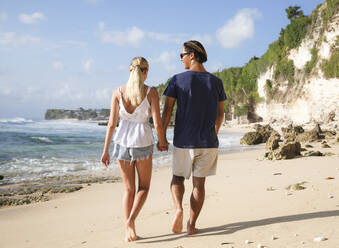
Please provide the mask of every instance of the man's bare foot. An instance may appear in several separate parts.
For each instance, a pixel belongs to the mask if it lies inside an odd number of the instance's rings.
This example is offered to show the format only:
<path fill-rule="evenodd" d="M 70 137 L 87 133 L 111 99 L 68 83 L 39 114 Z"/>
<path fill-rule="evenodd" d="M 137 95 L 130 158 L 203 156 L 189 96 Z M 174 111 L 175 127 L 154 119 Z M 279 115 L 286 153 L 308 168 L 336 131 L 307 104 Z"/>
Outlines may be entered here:
<path fill-rule="evenodd" d="M 197 233 L 198 231 L 199 230 L 189 223 L 191 222 L 189 220 L 187 223 L 187 234 L 189 235 L 193 235 Z"/>
<path fill-rule="evenodd" d="M 137 234 L 136 236 L 135 226 L 134 222 L 133 222 L 129 220 L 128 222 L 127 220 L 126 227 L 126 232 L 125 241 L 127 242 L 131 242 L 137 240 Z"/>
<path fill-rule="evenodd" d="M 176 210 L 175 216 L 173 221 L 172 228 L 172 232 L 178 234 L 180 234 L 182 232 L 183 226 L 183 210 Z"/>

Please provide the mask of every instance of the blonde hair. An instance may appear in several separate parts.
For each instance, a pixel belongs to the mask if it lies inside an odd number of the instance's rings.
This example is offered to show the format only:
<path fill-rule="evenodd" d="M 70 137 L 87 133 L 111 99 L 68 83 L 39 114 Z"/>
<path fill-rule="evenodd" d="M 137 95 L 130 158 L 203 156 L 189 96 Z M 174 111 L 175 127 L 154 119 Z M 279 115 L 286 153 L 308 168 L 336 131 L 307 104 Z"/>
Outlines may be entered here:
<path fill-rule="evenodd" d="M 144 89 L 144 79 L 143 72 L 145 72 L 149 67 L 148 63 L 146 59 L 142 57 L 136 57 L 132 59 L 129 69 L 130 67 L 130 76 L 127 83 L 126 88 L 126 96 L 133 106 L 135 106 L 141 103 L 145 96 Z"/>

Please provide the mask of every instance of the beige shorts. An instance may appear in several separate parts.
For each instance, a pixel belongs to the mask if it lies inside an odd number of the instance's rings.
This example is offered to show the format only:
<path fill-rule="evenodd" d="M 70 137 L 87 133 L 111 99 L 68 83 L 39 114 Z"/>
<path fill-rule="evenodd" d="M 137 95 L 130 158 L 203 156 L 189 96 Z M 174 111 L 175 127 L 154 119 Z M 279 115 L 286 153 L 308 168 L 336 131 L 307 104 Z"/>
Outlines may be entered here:
<path fill-rule="evenodd" d="M 196 148 L 192 149 L 188 148 L 179 148 L 174 146 L 173 157 L 173 163 L 172 167 L 173 175 L 178 176 L 184 177 L 189 180 L 192 172 L 194 177 L 204 177 L 214 175 L 216 174 L 217 161 L 218 155 L 218 148 Z"/>

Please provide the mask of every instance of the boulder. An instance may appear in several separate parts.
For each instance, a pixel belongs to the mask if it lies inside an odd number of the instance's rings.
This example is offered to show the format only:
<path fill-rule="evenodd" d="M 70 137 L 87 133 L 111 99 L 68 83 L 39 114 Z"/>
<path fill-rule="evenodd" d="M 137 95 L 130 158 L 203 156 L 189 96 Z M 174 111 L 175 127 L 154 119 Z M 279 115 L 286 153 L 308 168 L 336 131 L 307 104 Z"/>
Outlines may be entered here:
<path fill-rule="evenodd" d="M 245 145 L 252 145 L 259 144 L 263 142 L 262 139 L 262 135 L 257 132 L 248 132 L 247 134 L 246 132 L 242 138 L 241 137 L 240 144 Z"/>
<path fill-rule="evenodd" d="M 310 131 L 306 131 L 297 135 L 295 139 L 296 141 L 301 142 L 312 142 L 316 141 L 320 139 L 319 133 L 314 129 Z"/>
<path fill-rule="evenodd" d="M 278 160 L 287 159 L 291 159 L 301 155 L 300 153 L 301 151 L 301 146 L 299 142 L 289 142 L 285 143 L 285 141 L 279 148 L 272 151 L 268 153 L 266 157 L 271 160 L 275 160 L 274 159 Z"/>
<path fill-rule="evenodd" d="M 272 131 L 275 131 L 277 133 L 270 125 L 267 125 L 263 126 L 259 124 L 256 124 L 254 127 L 257 133 L 258 132 L 262 137 L 262 143 L 264 143 L 268 140 L 272 133 Z"/>
<path fill-rule="evenodd" d="M 271 136 L 269 138 L 266 143 L 266 150 L 271 151 L 272 151 L 278 148 L 279 146 L 279 142 L 281 141 L 280 138 L 280 134 L 276 132 L 275 133 L 273 132 Z"/>

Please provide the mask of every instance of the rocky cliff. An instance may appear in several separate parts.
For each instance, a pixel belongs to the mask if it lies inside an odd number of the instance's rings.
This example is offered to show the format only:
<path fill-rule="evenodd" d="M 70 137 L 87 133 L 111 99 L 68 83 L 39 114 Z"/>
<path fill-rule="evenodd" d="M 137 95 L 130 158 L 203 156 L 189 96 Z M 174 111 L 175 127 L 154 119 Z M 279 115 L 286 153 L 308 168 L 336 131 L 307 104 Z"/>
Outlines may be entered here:
<path fill-rule="evenodd" d="M 92 120 L 97 121 L 104 120 L 108 120 L 110 111 L 109 109 L 88 109 L 88 110 L 81 108 L 75 110 L 55 109 L 48 109 L 45 114 L 45 119 L 48 120 L 68 119 L 87 120 Z"/>
<path fill-rule="evenodd" d="M 286 52 L 285 58 L 292 66 L 294 71 L 292 79 L 285 77 L 277 77 L 276 72 L 278 64 L 274 63 L 266 68 L 260 75 L 257 81 L 258 87 L 258 92 L 263 101 L 256 105 L 255 112 L 265 120 L 285 120 L 300 124 L 314 121 L 319 122 L 327 122 L 335 119 L 339 121 L 339 1 L 326 1 L 317 7 L 308 18 L 308 22 L 305 28 L 305 36 L 297 47 L 290 49 Z"/>
<path fill-rule="evenodd" d="M 299 6 L 290 6 L 285 11 L 290 22 L 285 28 L 281 29 L 277 40 L 269 45 L 267 51 L 260 57 L 253 56 L 243 67 L 231 67 L 218 72 L 214 74 L 222 79 L 227 97 L 225 104 L 226 120 L 239 122 L 276 121 L 292 122 L 298 124 L 315 121 L 316 122 L 339 121 L 339 0 L 326 0 L 315 9 L 309 16 L 305 16 Z"/>

